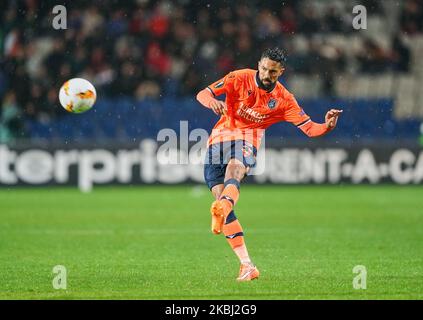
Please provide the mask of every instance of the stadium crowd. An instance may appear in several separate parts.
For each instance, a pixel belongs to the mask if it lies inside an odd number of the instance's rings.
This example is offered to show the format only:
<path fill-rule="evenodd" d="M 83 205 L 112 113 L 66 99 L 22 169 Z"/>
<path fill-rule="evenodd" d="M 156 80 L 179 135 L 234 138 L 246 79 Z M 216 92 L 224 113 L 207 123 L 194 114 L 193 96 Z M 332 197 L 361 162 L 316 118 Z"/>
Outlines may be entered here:
<path fill-rule="evenodd" d="M 343 49 L 328 46 L 324 41 L 316 41 L 315 34 L 350 34 L 356 32 L 351 26 L 351 6 L 328 6 L 323 12 L 317 10 L 306 1 L 291 0 L 279 1 L 160 1 L 137 0 L 129 1 L 96 0 L 92 1 L 69 1 L 67 7 L 67 30 L 55 30 L 52 26 L 52 9 L 57 1 L 45 0 L 27 0 L 23 1 L 0 1 L 0 27 L 0 140 L 7 140 L 7 136 L 15 136 L 22 131 L 21 117 L 29 117 L 47 121 L 58 114 L 57 101 L 58 89 L 65 80 L 77 76 L 91 80 L 101 95 L 114 97 L 130 95 L 139 99 L 178 95 L 193 95 L 202 87 L 233 69 L 256 66 L 258 56 L 264 47 L 279 45 L 287 50 L 290 74 L 311 74 L 323 77 L 344 70 L 348 67 L 349 62 Z M 407 72 L 410 58 L 410 51 L 396 34 L 390 50 L 384 49 L 371 39 L 364 40 L 364 48 L 354 57 L 359 66 L 358 72 L 376 73 L 388 71 Z M 400 18 L 401 32 L 411 34 L 423 32 L 423 1 L 403 0 Z M 300 34 L 307 38 L 308 51 L 296 52 L 292 42 L 295 36 Z M 369 15 L 383 14 L 383 9 L 377 0 L 360 1 L 368 8 Z"/>

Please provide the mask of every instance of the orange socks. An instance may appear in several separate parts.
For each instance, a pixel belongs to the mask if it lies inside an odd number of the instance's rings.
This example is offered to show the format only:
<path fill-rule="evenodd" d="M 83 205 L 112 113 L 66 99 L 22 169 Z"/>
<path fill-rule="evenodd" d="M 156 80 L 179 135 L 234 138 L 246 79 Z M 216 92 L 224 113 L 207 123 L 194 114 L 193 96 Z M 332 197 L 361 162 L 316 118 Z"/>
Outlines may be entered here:
<path fill-rule="evenodd" d="M 226 181 L 225 181 L 224 185 L 225 187 L 221 195 L 220 200 L 226 200 L 221 202 L 223 204 L 225 208 L 224 207 L 225 218 L 230 213 L 237 202 L 239 198 L 239 181 L 235 179 L 230 179 Z"/>
<path fill-rule="evenodd" d="M 233 208 L 238 201 L 240 192 L 239 191 L 240 184 L 238 180 L 234 179 L 228 179 L 224 184 L 224 189 L 221 195 L 220 200 L 225 200 L 221 202 L 224 207 L 225 223 L 222 230 L 229 244 L 239 259 L 241 263 L 251 263 L 246 246 L 245 246 L 243 230 L 239 222 L 234 213 Z"/>
<path fill-rule="evenodd" d="M 232 210 L 228 216 L 227 215 L 226 221 L 223 227 L 223 232 L 229 244 L 239 259 L 241 263 L 247 263 L 251 262 L 246 246 L 245 246 L 243 230 L 240 224 L 233 211 Z"/>
<path fill-rule="evenodd" d="M 238 220 L 237 219 L 229 223 L 224 224 L 223 227 L 223 232 L 226 237 L 228 242 L 232 248 L 233 249 L 244 244 L 243 230 Z M 233 214 L 233 210 L 230 215 L 228 217 L 232 214 Z"/>

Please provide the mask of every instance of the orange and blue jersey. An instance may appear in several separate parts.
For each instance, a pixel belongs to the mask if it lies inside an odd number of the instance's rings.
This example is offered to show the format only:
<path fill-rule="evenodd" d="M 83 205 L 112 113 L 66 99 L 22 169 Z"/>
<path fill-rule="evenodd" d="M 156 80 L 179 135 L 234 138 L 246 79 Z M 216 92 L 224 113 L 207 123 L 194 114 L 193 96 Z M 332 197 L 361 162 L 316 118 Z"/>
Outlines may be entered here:
<path fill-rule="evenodd" d="M 221 117 L 214 127 L 208 141 L 208 145 L 227 141 L 242 140 L 249 142 L 258 150 L 265 129 L 275 123 L 282 121 L 286 121 L 292 123 L 297 126 L 301 126 L 311 119 L 298 104 L 294 96 L 279 81 L 269 92 L 259 86 L 258 71 L 250 69 L 243 69 L 231 72 L 221 79 L 211 84 L 206 88 L 215 96 L 226 95 L 227 114 L 221 116 Z"/>

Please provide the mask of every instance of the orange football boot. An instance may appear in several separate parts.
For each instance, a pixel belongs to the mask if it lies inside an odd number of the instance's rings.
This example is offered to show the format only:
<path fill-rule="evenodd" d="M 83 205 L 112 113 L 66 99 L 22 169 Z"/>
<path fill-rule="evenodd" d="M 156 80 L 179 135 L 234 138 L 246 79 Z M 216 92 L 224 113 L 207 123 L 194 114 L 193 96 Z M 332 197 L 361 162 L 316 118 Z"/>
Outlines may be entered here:
<path fill-rule="evenodd" d="M 250 281 L 258 278 L 260 274 L 260 273 L 256 266 L 251 263 L 242 263 L 240 267 L 240 271 L 237 281 Z"/>
<path fill-rule="evenodd" d="M 225 217 L 224 212 L 224 207 L 221 201 L 222 200 L 217 200 L 212 203 L 210 211 L 212 216 L 212 220 L 211 229 L 214 234 L 220 234 L 222 231 L 222 229 L 224 222 Z"/>

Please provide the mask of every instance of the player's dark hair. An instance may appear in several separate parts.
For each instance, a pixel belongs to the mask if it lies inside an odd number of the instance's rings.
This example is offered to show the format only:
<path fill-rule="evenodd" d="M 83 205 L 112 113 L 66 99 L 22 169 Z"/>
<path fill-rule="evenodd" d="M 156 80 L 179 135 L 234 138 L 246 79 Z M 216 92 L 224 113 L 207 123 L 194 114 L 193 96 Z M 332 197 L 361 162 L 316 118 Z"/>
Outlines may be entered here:
<path fill-rule="evenodd" d="M 265 49 L 261 56 L 261 59 L 265 58 L 269 58 L 269 59 L 280 63 L 282 65 L 280 66 L 285 66 L 286 60 L 286 56 L 285 52 L 281 49 L 277 47 L 273 48 L 269 48 Z"/>

